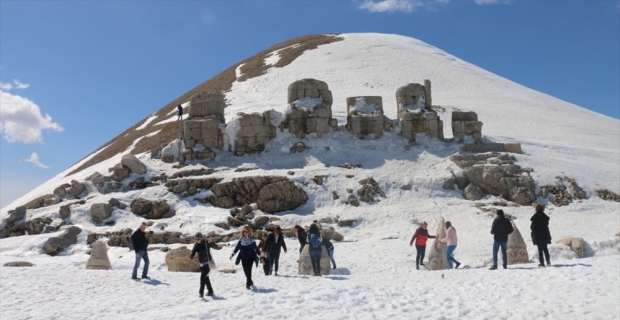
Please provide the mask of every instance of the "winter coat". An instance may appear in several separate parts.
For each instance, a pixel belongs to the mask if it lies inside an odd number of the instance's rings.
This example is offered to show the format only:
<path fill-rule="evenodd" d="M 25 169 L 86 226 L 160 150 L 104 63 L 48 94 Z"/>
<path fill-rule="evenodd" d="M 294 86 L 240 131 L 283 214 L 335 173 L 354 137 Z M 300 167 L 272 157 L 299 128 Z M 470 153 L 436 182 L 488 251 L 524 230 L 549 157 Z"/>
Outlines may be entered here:
<path fill-rule="evenodd" d="M 453 227 L 449 227 L 446 232 L 447 234 L 446 238 L 440 240 L 440 242 L 444 242 L 447 243 L 448 246 L 453 246 L 457 245 L 458 240 L 456 231 Z"/>
<path fill-rule="evenodd" d="M 131 237 L 133 242 L 134 250 L 137 254 L 141 250 L 147 250 L 148 242 L 146 238 L 145 234 L 142 230 L 138 228 Z"/>
<path fill-rule="evenodd" d="M 335 249 L 334 248 L 334 247 L 330 240 L 327 238 L 323 238 L 322 242 L 320 243 L 325 247 L 327 251 Z"/>
<path fill-rule="evenodd" d="M 322 242 L 323 240 L 322 236 L 319 231 L 314 233 L 309 233 L 306 238 L 307 243 L 310 244 L 310 239 L 310 235 L 314 234 L 318 234 L 319 238 L 319 242 Z M 309 246 L 309 250 L 322 250 L 319 245 L 319 248 L 314 248 L 310 245 Z"/>
<path fill-rule="evenodd" d="M 531 234 L 532 240 L 534 244 L 541 244 L 545 243 L 550 244 L 552 239 L 550 233 L 548 226 L 549 224 L 550 217 L 546 215 L 543 211 L 537 211 L 531 218 Z"/>
<path fill-rule="evenodd" d="M 299 239 L 300 246 L 303 246 L 307 244 L 307 234 L 303 228 L 300 228 L 297 233 L 298 241 Z"/>
<path fill-rule="evenodd" d="M 245 260 L 256 260 L 257 256 L 260 256 L 261 254 L 258 248 L 254 239 L 253 238 L 243 237 L 238 242 L 232 254 L 234 256 L 239 250 L 240 259 Z"/>
<path fill-rule="evenodd" d="M 206 263 L 209 261 L 213 260 L 213 259 L 210 253 L 210 247 L 216 250 L 220 250 L 219 246 L 214 243 L 209 243 L 204 239 L 199 243 L 195 243 L 191 252 L 190 259 L 193 259 L 195 254 L 198 254 L 198 261 L 201 265 Z"/>
<path fill-rule="evenodd" d="M 494 240 L 500 242 L 504 242 L 508 241 L 508 235 L 514 231 L 511 222 L 507 218 L 501 215 L 494 219 L 490 233 L 494 235 Z"/>
<path fill-rule="evenodd" d="M 267 238 L 265 245 L 265 250 L 268 252 L 280 252 L 282 248 L 286 252 L 287 250 L 283 235 L 281 234 L 280 233 L 276 242 L 276 237 L 274 233 L 270 233 Z"/>
<path fill-rule="evenodd" d="M 428 230 L 424 228 L 420 227 L 415 231 L 415 232 L 410 242 L 411 245 L 415 239 L 415 245 L 418 246 L 425 246 L 427 242 L 428 238 L 436 238 L 436 236 L 429 235 Z"/>

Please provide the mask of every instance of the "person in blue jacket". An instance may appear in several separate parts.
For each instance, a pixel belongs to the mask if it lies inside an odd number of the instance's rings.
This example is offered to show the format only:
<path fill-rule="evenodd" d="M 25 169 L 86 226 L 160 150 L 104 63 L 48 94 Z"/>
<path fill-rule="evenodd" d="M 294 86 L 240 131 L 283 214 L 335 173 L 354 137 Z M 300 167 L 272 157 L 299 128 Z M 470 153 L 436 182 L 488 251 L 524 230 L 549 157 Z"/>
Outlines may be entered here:
<path fill-rule="evenodd" d="M 253 284 L 252 277 L 252 264 L 258 261 L 259 257 L 261 254 L 252 235 L 252 231 L 250 227 L 246 225 L 242 227 L 241 232 L 241 238 L 238 242 L 236 246 L 229 259 L 231 260 L 238 251 L 239 255 L 246 278 L 246 289 L 250 289 Z"/>
<path fill-rule="evenodd" d="M 177 107 L 178 112 L 178 116 L 177 120 L 182 120 L 183 108 L 180 103 Z"/>

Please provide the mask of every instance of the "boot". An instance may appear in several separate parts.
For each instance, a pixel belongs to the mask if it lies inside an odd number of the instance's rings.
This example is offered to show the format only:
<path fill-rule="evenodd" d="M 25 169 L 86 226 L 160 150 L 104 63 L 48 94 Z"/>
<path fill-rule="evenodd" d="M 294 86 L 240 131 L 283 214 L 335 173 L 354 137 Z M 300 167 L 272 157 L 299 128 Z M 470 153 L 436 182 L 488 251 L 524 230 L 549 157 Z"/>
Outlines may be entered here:
<path fill-rule="evenodd" d="M 488 269 L 490 270 L 497 270 L 497 266 L 495 265 L 494 265 L 490 268 Z"/>

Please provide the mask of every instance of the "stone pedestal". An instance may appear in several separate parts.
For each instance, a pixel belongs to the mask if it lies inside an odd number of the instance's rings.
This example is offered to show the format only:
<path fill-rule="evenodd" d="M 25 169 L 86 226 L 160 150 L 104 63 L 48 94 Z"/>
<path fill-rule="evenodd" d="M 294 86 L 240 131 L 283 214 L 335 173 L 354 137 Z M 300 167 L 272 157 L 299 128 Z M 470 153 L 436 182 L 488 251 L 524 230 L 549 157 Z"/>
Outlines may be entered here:
<path fill-rule="evenodd" d="M 314 275 L 314 274 L 309 253 L 309 249 L 310 245 L 308 244 L 304 246 L 304 247 L 299 257 L 298 274 L 301 275 Z M 320 261 L 321 271 L 321 275 L 329 275 L 331 268 L 331 262 L 329 256 L 325 247 L 321 245 L 322 251 L 322 255 Z"/>

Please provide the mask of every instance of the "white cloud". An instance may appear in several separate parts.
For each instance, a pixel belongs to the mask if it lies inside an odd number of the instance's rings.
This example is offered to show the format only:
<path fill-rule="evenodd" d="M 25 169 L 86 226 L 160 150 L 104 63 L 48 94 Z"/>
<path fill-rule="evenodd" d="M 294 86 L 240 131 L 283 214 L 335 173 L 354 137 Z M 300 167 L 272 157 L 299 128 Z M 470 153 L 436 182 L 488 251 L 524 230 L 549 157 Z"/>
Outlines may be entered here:
<path fill-rule="evenodd" d="M 6 83 L 0 82 L 0 90 L 3 91 L 9 91 L 13 88 L 12 84 L 8 83 Z"/>
<path fill-rule="evenodd" d="M 38 154 L 36 153 L 32 153 L 29 159 L 25 159 L 25 161 L 29 162 L 40 168 L 45 169 L 49 168 L 48 167 L 40 162 L 39 159 Z"/>
<path fill-rule="evenodd" d="M 407 13 L 415 11 L 419 7 L 424 6 L 423 1 L 421 0 L 384 0 L 376 2 L 372 0 L 365 0 L 359 7 L 359 9 L 363 9 L 372 12 L 390 12 L 401 11 Z"/>
<path fill-rule="evenodd" d="M 495 4 L 505 4 L 510 3 L 510 0 L 474 0 L 476 4 L 480 5 Z"/>
<path fill-rule="evenodd" d="M 18 95 L 14 95 L 4 91 L 0 91 L 0 131 L 5 139 L 10 142 L 20 142 L 29 143 L 42 142 L 42 130 L 51 130 L 60 132 L 65 129 L 58 124 L 53 122 L 49 115 L 42 116 L 38 105 L 31 101 Z"/>
<path fill-rule="evenodd" d="M 19 80 L 15 79 L 13 81 L 16 86 L 17 89 L 25 89 L 29 87 L 30 85 L 31 84 L 27 84 L 21 83 Z"/>

